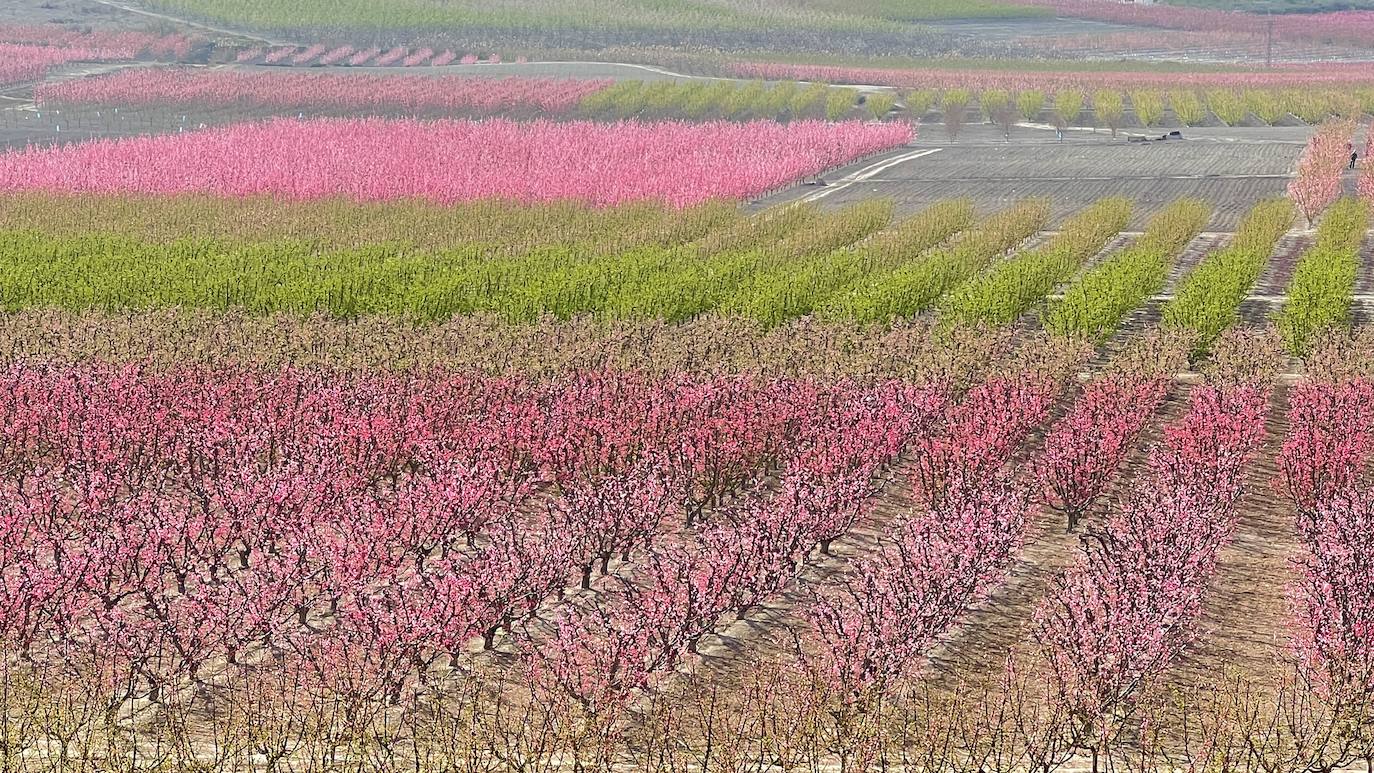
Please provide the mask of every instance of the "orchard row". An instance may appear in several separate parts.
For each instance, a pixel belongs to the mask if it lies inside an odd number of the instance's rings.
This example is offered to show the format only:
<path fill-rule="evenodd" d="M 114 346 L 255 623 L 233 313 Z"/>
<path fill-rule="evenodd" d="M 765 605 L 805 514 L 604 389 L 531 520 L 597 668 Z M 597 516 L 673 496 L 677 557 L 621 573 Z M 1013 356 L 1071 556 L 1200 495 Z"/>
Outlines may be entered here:
<path fill-rule="evenodd" d="M 73 80 L 41 84 L 33 91 L 37 104 L 45 109 L 122 109 L 163 106 L 187 110 L 245 109 L 363 111 L 396 114 L 507 113 L 523 109 L 552 114 L 578 112 L 589 118 L 717 120 L 851 118 L 860 96 L 856 90 L 790 82 L 767 86 L 761 82 L 713 81 L 612 82 L 604 80 L 442 75 L 343 75 L 309 72 L 141 68 Z M 866 112 L 877 119 L 888 116 L 896 99 L 891 95 L 869 95 L 864 103 Z"/>
<path fill-rule="evenodd" d="M 1141 235 L 1121 236 L 1133 209 L 1127 199 L 1106 199 L 1068 218 L 1058 230 L 1041 236 L 1049 215 L 1048 201 L 1030 199 L 979 219 L 968 200 L 945 201 L 909 217 L 894 219 L 892 205 L 879 199 L 824 213 L 810 205 L 789 205 L 746 217 L 714 204 L 676 212 L 643 205 L 595 212 L 565 205 L 504 210 L 472 203 L 457 210 L 472 222 L 436 215 L 430 244 L 404 243 L 413 233 L 384 226 L 394 218 L 430 217 L 423 205 L 286 207 L 249 229 L 227 221 L 260 205 L 247 200 L 211 216 L 203 203 L 102 199 L 95 225 L 72 229 L 64 215 L 85 210 L 79 200 L 21 195 L 0 204 L 17 215 L 36 213 L 30 229 L 7 231 L 0 240 L 0 264 L 11 279 L 0 292 L 3 308 L 142 309 L 179 307 L 351 318 L 379 315 L 433 321 L 471 313 L 530 323 L 542 317 L 682 321 L 713 314 L 751 319 L 769 328 L 807 316 L 869 325 L 928 315 L 944 328 L 1030 324 L 1064 336 L 1103 342 L 1115 334 L 1133 311 L 1165 292 L 1175 264 L 1206 225 L 1212 208 L 1197 200 L 1180 200 L 1156 213 Z M 1281 199 L 1256 204 L 1228 244 L 1200 258 L 1163 303 L 1163 326 L 1195 335 L 1201 352 L 1232 324 L 1294 221 L 1294 207 Z M 1312 248 L 1299 257 L 1287 300 L 1275 318 L 1292 352 L 1303 353 L 1324 330 L 1347 327 L 1368 217 L 1366 204 L 1347 198 L 1325 213 Z M 191 241 L 165 231 L 167 217 L 219 238 Z"/>
<path fill-rule="evenodd" d="M 1333 115 L 1353 119 L 1374 112 L 1374 89 L 1360 70 L 1335 67 L 1323 73 L 1294 69 L 1262 74 L 1208 73 L 1074 73 L 1050 71 L 939 69 L 893 70 L 774 64 L 741 64 L 732 69 L 741 77 L 796 80 L 897 88 L 910 115 L 921 118 L 934 108 L 944 112 L 965 111 L 977 107 L 989 121 L 1045 121 L 1070 126 L 1092 125 L 1110 129 L 1128 125 L 1149 127 L 1161 125 L 1168 110 L 1179 125 L 1200 125 L 1213 121 L 1232 126 L 1252 121 L 1269 126 L 1293 117 L 1315 126 Z"/>
<path fill-rule="evenodd" d="M 268 195 L 288 199 L 349 198 L 368 202 L 418 197 L 443 204 L 489 198 L 531 202 L 573 200 L 604 206 L 647 199 L 685 206 L 716 198 L 749 199 L 912 140 L 910 127 L 889 124 L 816 121 L 682 124 L 674 122 L 564 123 L 546 121 L 470 120 L 278 119 L 172 135 L 91 141 L 58 147 L 29 148 L 0 155 L 0 191 L 136 192 L 166 194 L 207 193 L 228 196 Z"/>
<path fill-rule="evenodd" d="M 925 729 L 898 714 L 928 671 L 925 659 L 1017 565 L 1034 521 L 1055 512 L 1094 536 L 1039 601 L 1032 634 L 1050 682 L 1042 694 L 1010 670 L 999 695 L 1024 700 L 1014 729 L 985 714 L 961 720 L 1014 746 L 1000 771 L 1087 754 L 1156 758 L 1198 752 L 1187 738 L 1156 747 L 1135 736 L 1135 722 L 1206 723 L 1203 703 L 1173 716 L 1164 679 L 1200 633 L 1198 614 L 1234 525 L 1242 471 L 1261 437 L 1277 357 L 1272 344 L 1226 336 L 1222 361 L 1149 451 L 1143 471 L 1116 483 L 1171 391 L 1189 342 L 1147 336 L 1088 384 L 1073 386 L 1085 349 L 1030 341 L 963 387 L 935 375 L 858 382 L 580 371 L 537 381 L 436 371 L 383 374 L 283 368 L 8 365 L 0 376 L 7 512 L 0 552 L 8 708 L 27 720 L 14 748 L 40 769 L 57 702 L 86 733 L 105 721 L 94 706 L 137 706 L 134 722 L 156 721 L 155 737 L 180 737 L 179 717 L 208 716 L 224 734 L 190 741 L 186 750 L 226 760 L 344 746 L 408 760 L 441 729 L 489 728 L 449 738 L 472 752 L 509 732 L 544 739 L 541 755 L 571 755 L 583 765 L 662 754 L 711 755 L 710 742 L 764 743 L 754 730 L 683 723 L 667 737 L 654 736 L 657 710 L 713 680 L 706 653 L 725 641 L 777 680 L 765 711 L 817 713 L 778 742 L 805 744 L 818 759 L 927 753 Z M 1358 610 L 1369 579 L 1358 550 L 1372 399 L 1368 381 L 1314 383 L 1297 389 L 1282 466 L 1313 561 L 1293 590 L 1303 620 L 1292 643 L 1302 677 L 1357 697 L 1370 688 Z M 794 609 L 788 649 L 740 634 L 733 620 L 769 621 L 761 610 Z M 238 734 L 266 722 L 270 704 L 289 733 L 266 747 Z M 128 731 L 103 733 L 71 754 L 108 754 Z M 879 547 L 832 556 L 832 540 L 861 546 L 875 528 Z M 1333 692 L 1320 689 L 1304 721 L 1321 722 Z M 737 681 L 705 719 L 749 694 Z M 1356 753 L 1339 745 L 1301 752 L 1327 760 Z M 878 509 L 894 487 L 911 493 L 908 505 Z M 1118 484 L 1130 493 L 1100 515 L 1098 507 Z M 942 765 L 981 750 L 959 747 Z M 955 719 L 933 710 L 920 722 Z"/>
<path fill-rule="evenodd" d="M 1355 118 L 1374 113 L 1374 83 L 1332 75 L 1333 84 L 1313 88 L 1302 80 L 1279 84 L 1247 79 L 1189 84 L 1186 76 L 1172 76 L 1157 83 L 1137 73 L 1119 83 L 1057 73 L 950 70 L 911 73 L 777 65 L 738 66 L 737 74 L 777 81 L 623 81 L 612 86 L 596 80 L 551 82 L 543 79 L 396 75 L 348 75 L 290 72 L 142 68 L 38 86 L 34 97 L 45 107 L 105 108 L 158 105 L 187 109 L 243 108 L 443 113 L 511 111 L 529 107 L 556 114 L 575 110 L 593 119 L 792 120 L 808 118 L 849 119 L 858 113 L 881 120 L 903 115 L 914 122 L 938 111 L 952 130 L 975 108 L 985 120 L 1009 127 L 1016 122 L 1051 123 L 1065 127 L 1091 125 L 1115 131 L 1126 126 L 1155 127 L 1169 119 L 1186 127 L 1210 123 L 1240 125 L 1250 121 L 1270 125 L 1294 118 L 1315 126 L 1332 116 Z M 827 86 L 831 82 L 891 87 L 861 93 L 852 87 Z"/>

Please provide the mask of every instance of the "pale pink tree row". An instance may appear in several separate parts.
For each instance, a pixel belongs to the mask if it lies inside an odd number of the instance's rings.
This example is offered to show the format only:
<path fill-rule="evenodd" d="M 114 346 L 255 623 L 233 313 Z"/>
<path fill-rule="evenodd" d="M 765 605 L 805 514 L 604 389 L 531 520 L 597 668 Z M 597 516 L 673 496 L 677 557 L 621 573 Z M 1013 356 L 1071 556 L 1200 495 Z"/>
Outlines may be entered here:
<path fill-rule="evenodd" d="M 1103 528 L 1084 535 L 1077 564 L 1055 579 L 1035 615 L 1035 636 L 1050 664 L 1056 688 L 1074 726 L 1075 745 L 1096 755 L 1104 754 L 1129 724 L 1136 701 L 1192 641 L 1207 585 L 1215 573 L 1219 553 L 1234 531 L 1235 505 L 1241 493 L 1243 467 L 1263 437 L 1268 386 L 1243 382 L 1195 387 L 1187 414 L 1165 428 L 1163 442 L 1151 453 L 1147 469 L 1126 498 L 1110 514 Z"/>
<path fill-rule="evenodd" d="M 346 60 L 347 64 L 352 65 L 361 65 L 368 62 L 382 53 L 382 49 L 378 47 L 371 47 L 356 52 Z"/>
<path fill-rule="evenodd" d="M 741 199 L 757 196 L 854 160 L 911 141 L 912 129 L 900 124 L 813 121 L 685 124 L 673 122 L 569 123 L 442 120 L 277 120 L 172 135 L 91 141 L 58 147 L 32 148 L 0 154 L 0 191 L 136 192 L 154 194 L 205 193 L 226 196 L 270 195 L 294 200 L 340 196 L 363 201 L 421 198 L 442 203 L 486 199 L 530 201 L 575 200 L 602 207 L 638 200 L 656 200 L 683 207 L 717 198 Z"/>
<path fill-rule="evenodd" d="M 221 56 L 238 64 L 274 64 L 340 66 L 361 66 L 442 67 L 458 62 L 462 64 L 499 64 L 502 60 L 501 56 L 493 53 L 483 57 L 474 53 L 460 54 L 448 49 L 442 51 L 429 47 L 410 48 L 401 46 L 384 49 L 380 47 L 356 48 L 350 45 L 333 45 L 325 43 L 318 43 L 307 46 L 252 47 L 248 48 L 231 47 Z M 149 51 L 156 53 L 160 49 L 147 46 Z M 521 57 L 518 62 L 526 61 Z"/>
<path fill-rule="evenodd" d="M 941 498 L 891 529 L 878 549 L 856 560 L 850 574 L 834 586 L 821 589 L 807 612 L 820 646 L 811 664 L 843 701 L 857 700 L 921 669 L 929 652 L 1004 575 L 1024 541 L 1029 509 L 1028 491 L 1006 472 L 998 470 L 976 479 L 951 481 Z"/>
<path fill-rule="evenodd" d="M 90 48 L 8 44 L 0 42 L 0 85 L 42 79 L 51 68 L 76 61 L 106 61 L 128 59 L 124 52 Z"/>
<path fill-rule="evenodd" d="M 975 387 L 958 403 L 949 406 L 939 427 L 911 445 L 916 459 L 911 484 L 918 498 L 915 511 L 889 528 L 878 548 L 856 560 L 840 583 L 817 588 L 807 614 L 812 624 L 815 652 L 808 656 L 809 665 L 845 701 L 855 701 L 921 669 L 926 654 L 999 579 L 1019 552 L 1028 520 L 1029 490 L 1007 470 L 1008 463 L 1033 428 L 1043 423 L 1062 386 L 1054 378 L 1030 372 L 1012 377 L 995 378 Z"/>
<path fill-rule="evenodd" d="M 406 48 L 397 46 L 383 52 L 375 59 L 370 64 L 374 66 L 390 66 L 398 63 L 408 56 L 409 52 Z"/>
<path fill-rule="evenodd" d="M 1374 151 L 1374 127 L 1368 133 L 1366 144 L 1363 151 L 1363 161 L 1358 165 L 1357 182 L 1357 189 L 1361 197 L 1369 202 L 1374 202 L 1374 156 L 1370 156 Z"/>
<path fill-rule="evenodd" d="M 1279 462 L 1283 486 L 1296 509 L 1298 533 L 1305 549 L 1298 561 L 1299 578 L 1292 589 L 1295 650 L 1308 681 L 1328 700 L 1355 702 L 1374 688 L 1374 562 L 1374 493 L 1369 486 L 1367 471 L 1374 449 L 1374 384 L 1362 379 L 1344 382 L 1306 383 L 1295 387 L 1291 396 L 1290 427 Z"/>
<path fill-rule="evenodd" d="M 35 88 L 35 100 L 42 106 L 94 105 L 103 106 L 169 105 L 211 108 L 246 106 L 282 109 L 326 109 L 356 111 L 469 111 L 487 113 L 517 108 L 535 108 L 547 112 L 564 112 L 577 106 L 584 97 L 608 86 L 610 81 L 536 78 L 492 78 L 449 76 L 326 74 L 298 71 L 245 71 L 161 68 L 128 70 L 90 78 L 43 84 Z"/>
<path fill-rule="evenodd" d="M 330 49 L 319 57 L 317 61 L 319 65 L 327 66 L 339 64 L 353 56 L 357 53 L 357 49 L 350 45 L 342 45 Z"/>
<path fill-rule="evenodd" d="M 913 89 L 1024 90 L 1090 92 L 1099 88 L 1130 89 L 1255 89 L 1332 87 L 1351 88 L 1374 85 L 1374 77 L 1363 64 L 1332 64 L 1278 67 L 1260 72 L 1217 72 L 1211 71 L 1164 73 L 1133 70 L 1053 71 L 1032 71 L 1005 69 L 976 70 L 938 67 L 886 68 L 750 62 L 729 65 L 730 72 L 740 77 L 773 80 L 790 80 L 882 86 Z"/>
<path fill-rule="evenodd" d="M 1215 56 L 1235 59 L 1257 59 L 1269 56 L 1280 62 L 1306 53 L 1309 48 L 1301 43 L 1282 43 L 1273 46 L 1263 31 L 1225 30 L 1187 31 L 1133 30 L 1122 32 L 1108 32 L 1100 34 L 1023 35 L 1014 39 L 1016 44 L 1059 54 L 1058 58 L 1089 52 L 1121 55 L 1125 52 L 1152 51 L 1176 56 L 1204 49 Z M 1355 53 L 1355 49 L 1345 48 L 1335 55 Z"/>
<path fill-rule="evenodd" d="M 59 49 L 68 49 L 102 53 L 101 59 L 128 60 L 144 57 L 175 60 L 185 58 L 197 42 L 197 38 L 179 34 L 161 34 L 129 30 L 97 29 L 79 30 L 54 24 L 50 25 L 0 25 L 0 43 Z"/>
<path fill-rule="evenodd" d="M 1291 592 L 1294 600 L 1294 645 L 1301 667 L 1309 682 L 1328 700 L 1362 706 L 1361 698 L 1374 690 L 1374 491 L 1366 486 L 1325 499 L 1303 517 L 1301 532 L 1306 550 L 1298 560 L 1299 578 Z"/>
<path fill-rule="evenodd" d="M 1352 140 L 1356 128 L 1354 122 L 1342 121 L 1333 121 L 1323 124 L 1311 137 L 1298 162 L 1295 178 L 1288 185 L 1288 194 L 1303 214 L 1310 226 L 1322 212 L 1340 196 L 1343 190 L 1343 174 L 1352 150 Z"/>

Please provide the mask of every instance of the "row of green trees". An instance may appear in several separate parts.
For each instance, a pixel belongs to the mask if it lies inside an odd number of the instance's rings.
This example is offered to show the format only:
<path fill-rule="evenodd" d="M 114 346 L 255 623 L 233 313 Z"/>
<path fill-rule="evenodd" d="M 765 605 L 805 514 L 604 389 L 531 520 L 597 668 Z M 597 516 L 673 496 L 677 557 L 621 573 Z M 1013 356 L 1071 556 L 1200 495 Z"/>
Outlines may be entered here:
<path fill-rule="evenodd" d="M 851 116 L 861 99 L 860 91 L 850 87 L 834 87 L 819 83 L 805 85 L 794 82 L 784 82 L 770 85 L 760 81 L 747 82 L 720 80 L 716 81 L 623 81 L 583 98 L 580 108 L 588 118 L 617 119 L 633 118 L 706 120 L 711 119 L 747 120 L 757 119 L 786 120 L 824 118 L 837 121 Z M 883 93 L 862 98 L 869 114 L 875 118 L 884 118 L 891 112 L 896 99 L 895 94 Z"/>
<path fill-rule="evenodd" d="M 823 118 L 839 120 L 860 115 L 879 120 L 903 114 L 916 120 L 938 110 L 947 124 L 961 125 L 975 109 L 984 120 L 1008 128 L 1018 122 L 1049 122 L 1062 127 L 1088 124 L 1116 131 L 1128 125 L 1151 127 L 1162 125 L 1170 111 L 1176 123 L 1194 127 L 1213 121 L 1232 126 L 1252 120 L 1272 126 L 1292 116 L 1313 125 L 1332 117 L 1353 118 L 1374 113 L 1374 90 L 1276 89 L 1064 89 L 1051 93 L 1039 89 L 959 88 L 864 92 L 852 87 L 791 82 L 670 80 L 653 82 L 623 81 L 583 98 L 581 109 L 586 117 L 607 119 L 656 118 L 699 120 L 722 118 L 733 120 Z"/>
<path fill-rule="evenodd" d="M 1045 327 L 1052 332 L 1101 342 L 1115 333 L 1127 315 L 1164 288 L 1173 262 L 1206 224 L 1212 211 L 1210 204 L 1194 199 L 1181 199 L 1154 216 L 1143 236 L 1130 246 L 1095 266 L 1070 284 L 1062 297 L 1051 300 L 1044 316 Z"/>
<path fill-rule="evenodd" d="M 1121 197 L 1113 197 L 1098 202 L 1067 221 L 1059 233 L 1043 247 L 1026 251 L 999 262 L 957 288 L 940 306 L 940 315 L 945 325 L 980 325 L 995 326 L 1013 323 L 1075 273 L 1087 261 L 1103 249 L 1129 222 L 1132 209 L 1131 200 Z"/>
<path fill-rule="evenodd" d="M 387 243 L 337 248 L 291 240 L 243 242 L 198 239 L 152 240 L 108 233 L 54 234 L 32 230 L 0 232 L 0 309 L 52 307 L 68 309 L 241 308 L 251 313 L 324 313 L 343 318 L 379 314 L 433 321 L 467 313 L 489 313 L 520 322 L 551 314 L 565 318 L 586 314 L 617 318 L 653 318 L 680 321 L 709 311 L 727 309 L 773 324 L 811 312 L 853 316 L 860 307 L 849 296 L 889 298 L 884 316 L 908 316 L 922 309 L 958 279 L 1015 246 L 1042 226 L 1049 210 L 1045 201 L 1024 203 L 986 220 L 950 250 L 931 250 L 974 224 L 973 206 L 967 201 L 944 202 L 893 225 L 893 203 L 874 199 L 828 213 L 808 204 L 787 206 L 700 232 L 686 227 L 676 230 L 677 242 L 637 237 L 622 249 L 606 250 L 605 244 L 547 243 L 519 252 L 491 243 L 474 243 L 433 250 Z"/>
<path fill-rule="evenodd" d="M 1279 240 L 1292 226 L 1295 214 L 1293 205 L 1286 199 L 1273 199 L 1259 203 L 1245 216 L 1231 245 L 1208 256 L 1184 279 L 1175 296 L 1164 308 L 1163 324 L 1166 328 L 1192 331 L 1199 351 L 1208 348 L 1218 336 L 1237 322 L 1240 306 L 1264 270 Z"/>
<path fill-rule="evenodd" d="M 1189 127 L 1215 122 L 1230 126 L 1253 121 L 1271 126 L 1293 117 L 1313 126 L 1332 117 L 1351 119 L 1374 114 L 1374 89 L 1349 90 L 1325 89 L 1282 90 L 1268 89 L 1134 89 L 1126 91 L 1114 89 L 1064 89 L 1051 93 L 1037 89 L 990 88 L 980 91 L 958 87 L 943 89 L 916 89 L 902 93 L 902 102 L 911 118 L 920 118 L 938 110 L 948 132 L 954 136 L 976 110 L 983 120 L 1001 126 L 1007 133 L 1019 122 L 1048 122 L 1061 128 L 1088 125 L 1116 132 L 1127 126 L 1156 127 L 1163 124 L 1171 111 L 1175 122 Z"/>
<path fill-rule="evenodd" d="M 812 204 L 791 204 L 751 215 L 715 203 L 684 211 L 632 206 L 600 212 L 559 206 L 501 211 L 479 206 L 453 211 L 445 224 L 421 205 L 369 208 L 347 203 L 323 203 L 315 210 L 237 201 L 223 222 L 200 202 L 112 202 L 83 222 L 72 217 L 91 205 L 61 197 L 0 197 L 0 212 L 29 228 L 0 231 L 0 308 L 143 309 L 178 307 L 354 318 L 374 314 L 424 322 L 477 312 L 521 322 L 552 316 L 683 321 L 711 312 L 752 319 L 771 328 L 805 316 L 880 325 L 937 311 L 943 328 L 1010 325 L 1040 305 L 1039 319 L 1050 332 L 1101 342 L 1114 334 L 1129 313 L 1164 289 L 1173 264 L 1210 218 L 1211 206 L 1195 199 L 1178 200 L 1153 217 L 1142 237 L 1094 262 L 1131 221 L 1133 203 L 1121 197 L 1104 199 L 1068 218 L 1058 231 L 1033 244 L 1051 216 L 1047 199 L 1027 199 L 980 219 L 970 199 L 945 200 L 909 217 L 895 219 L 893 202 L 873 199 L 828 212 Z M 1204 258 L 1163 307 L 1162 326 L 1191 332 L 1201 352 L 1237 321 L 1240 308 L 1296 217 L 1290 201 L 1263 200 L 1246 215 L 1232 243 Z M 1319 332 L 1348 323 L 1350 298 L 1368 218 L 1367 205 L 1347 198 L 1325 214 L 1316 243 L 1298 265 L 1287 304 L 1276 318 L 1290 349 L 1300 355 Z M 402 221 L 418 227 L 402 241 Z M 249 223 L 257 207 L 269 216 Z M 366 241 L 369 223 L 380 238 Z"/>
<path fill-rule="evenodd" d="M 1351 325 L 1350 307 L 1360 265 L 1360 248 L 1364 241 L 1369 222 L 1369 208 L 1365 202 L 1354 198 L 1344 198 L 1326 212 L 1319 227 L 1315 243 L 1302 257 L 1296 268 L 1287 293 L 1286 303 L 1277 315 L 1277 325 L 1290 354 L 1305 355 L 1316 338 L 1326 331 Z"/>

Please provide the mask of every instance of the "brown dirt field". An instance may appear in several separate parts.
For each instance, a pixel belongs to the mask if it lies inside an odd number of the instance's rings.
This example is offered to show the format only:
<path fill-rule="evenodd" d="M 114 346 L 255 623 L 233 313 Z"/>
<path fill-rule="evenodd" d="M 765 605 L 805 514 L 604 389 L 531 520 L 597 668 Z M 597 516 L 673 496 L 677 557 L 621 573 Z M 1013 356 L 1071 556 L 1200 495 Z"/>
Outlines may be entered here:
<path fill-rule="evenodd" d="M 941 199 L 970 196 L 981 211 L 991 211 L 1031 195 L 1051 198 L 1053 224 L 1106 196 L 1125 195 L 1136 201 L 1130 228 L 1142 231 L 1151 216 L 1180 197 L 1198 197 L 1216 207 L 1207 231 L 1232 232 L 1246 212 L 1261 199 L 1283 195 L 1309 130 L 1296 128 L 1188 130 L 1185 141 L 1135 144 L 1102 132 L 1074 132 L 1058 143 L 1052 131 L 1019 127 L 1007 143 L 994 126 L 976 125 L 966 128 L 956 143 L 949 140 L 941 126 L 923 126 L 913 147 L 931 149 L 932 153 L 897 164 L 868 179 L 840 188 L 851 176 L 876 163 L 910 150 L 901 149 L 824 176 L 834 190 L 821 199 L 826 207 L 837 207 L 874 196 L 893 199 L 899 213 L 916 211 Z M 764 198 L 750 206 L 760 208 L 814 193 L 816 188 L 804 187 Z"/>
<path fill-rule="evenodd" d="M 1357 278 L 1355 293 L 1359 297 L 1352 305 L 1351 311 L 1353 324 L 1360 326 L 1374 324 L 1374 295 L 1374 233 L 1366 236 L 1360 252 L 1361 265 Z"/>

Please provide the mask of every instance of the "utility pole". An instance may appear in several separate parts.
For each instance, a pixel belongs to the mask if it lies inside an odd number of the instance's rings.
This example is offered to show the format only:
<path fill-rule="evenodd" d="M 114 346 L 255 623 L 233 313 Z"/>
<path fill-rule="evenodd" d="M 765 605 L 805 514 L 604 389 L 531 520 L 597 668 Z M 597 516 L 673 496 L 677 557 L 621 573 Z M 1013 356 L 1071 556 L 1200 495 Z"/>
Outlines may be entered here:
<path fill-rule="evenodd" d="M 1272 69 L 1273 65 L 1274 20 L 1271 11 L 1266 14 L 1267 23 L 1266 48 L 1266 69 Z"/>

